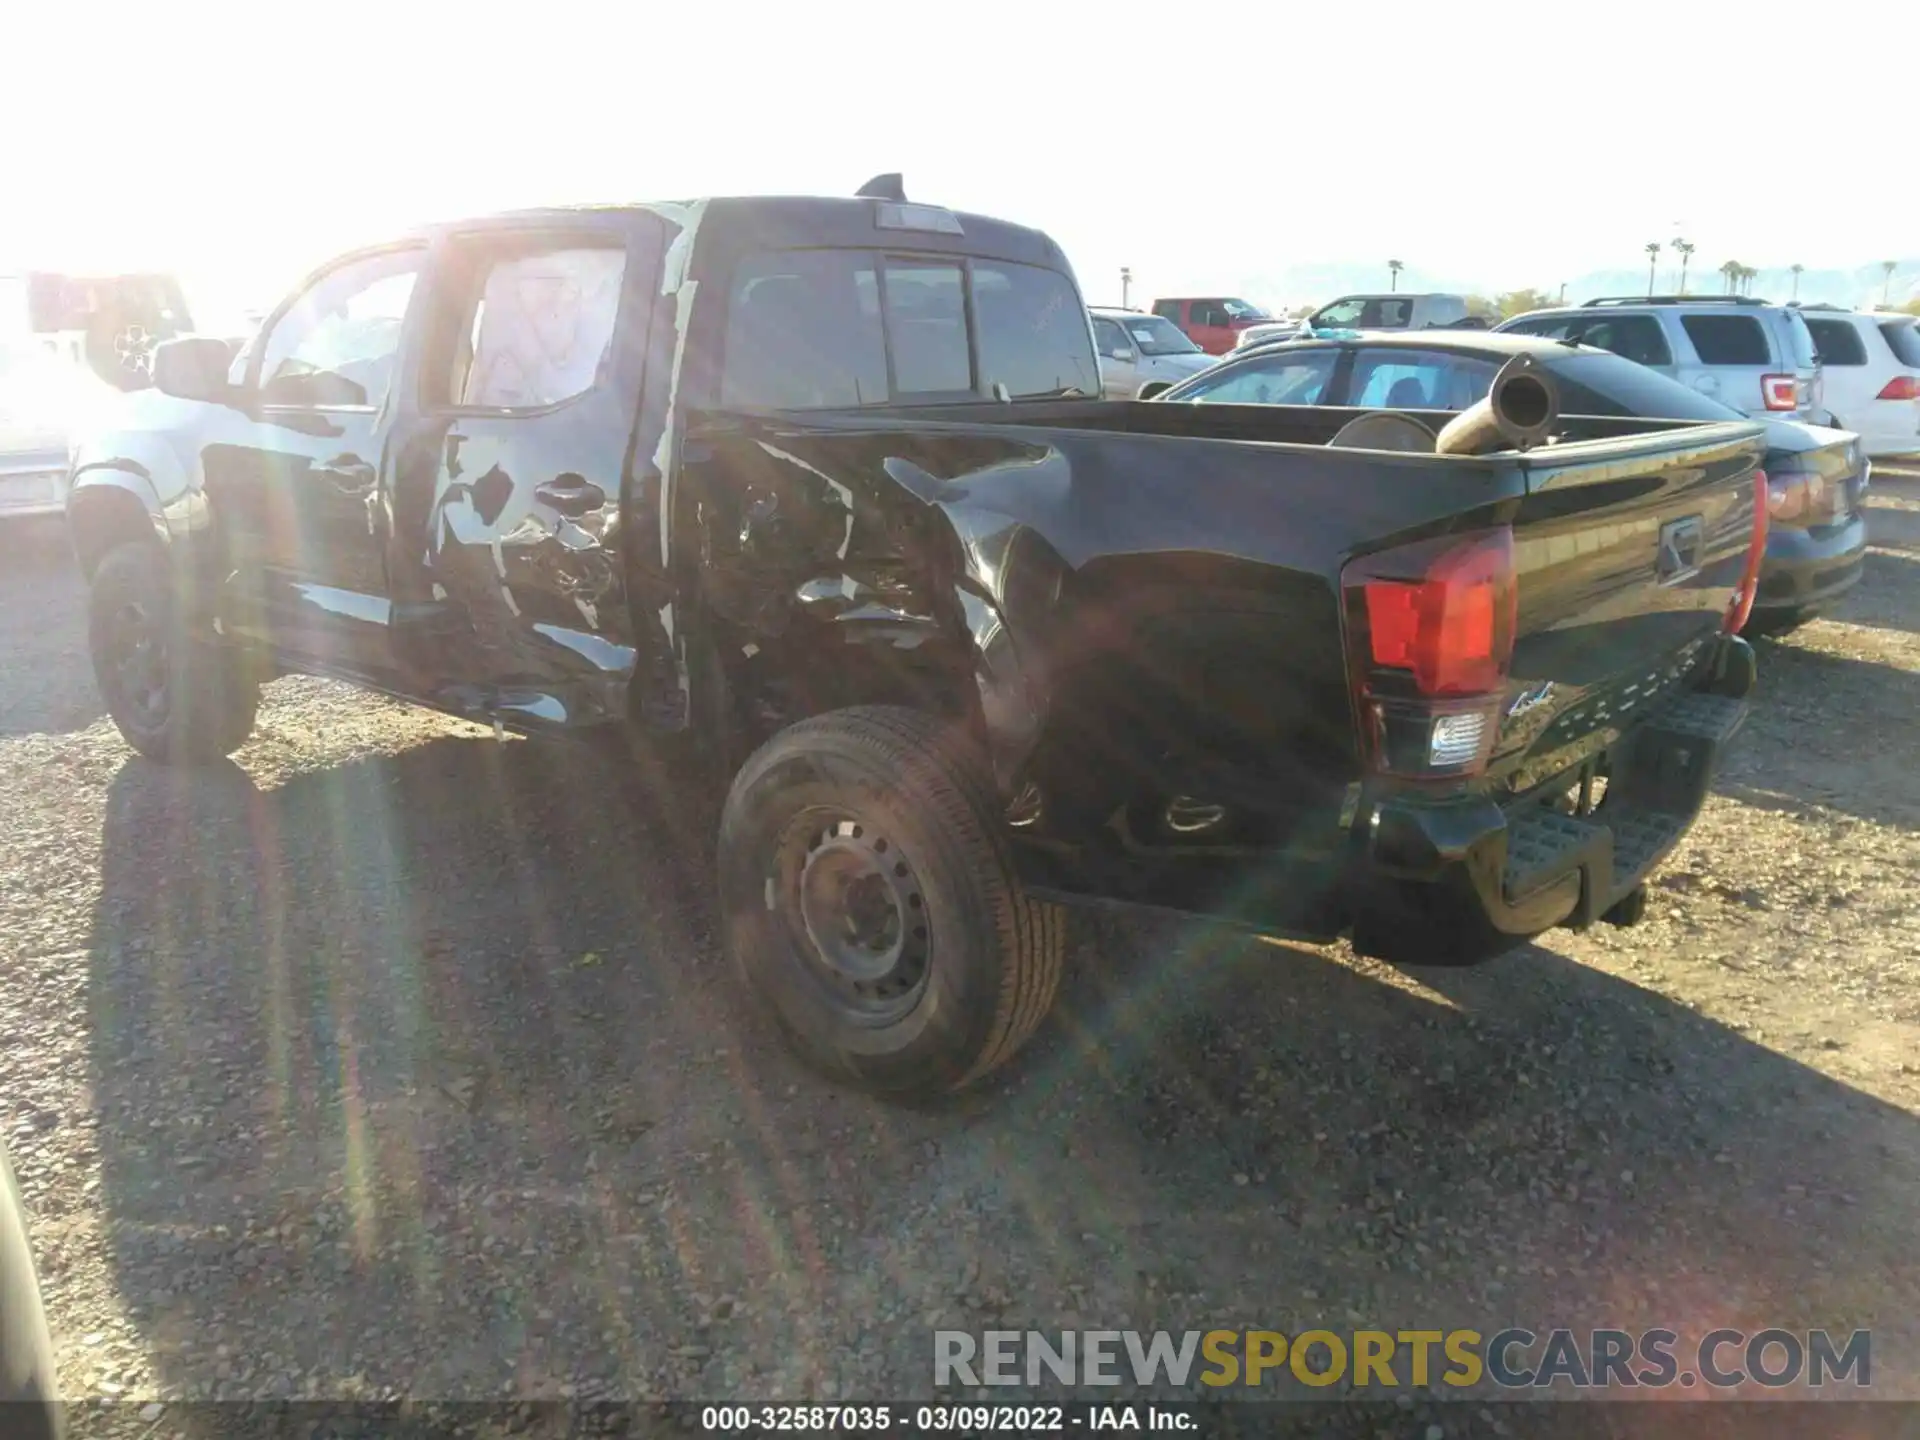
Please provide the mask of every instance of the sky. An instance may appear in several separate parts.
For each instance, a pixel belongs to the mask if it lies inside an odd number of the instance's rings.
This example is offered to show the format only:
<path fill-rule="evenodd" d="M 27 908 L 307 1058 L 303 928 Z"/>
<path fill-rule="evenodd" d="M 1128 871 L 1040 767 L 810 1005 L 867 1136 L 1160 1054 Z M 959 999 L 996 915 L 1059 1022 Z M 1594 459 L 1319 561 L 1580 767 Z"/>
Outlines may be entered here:
<path fill-rule="evenodd" d="M 1652 4 L 1045 5 L 994 0 L 786 5 L 549 0 L 509 5 L 329 0 L 324 4 L 86 3 L 19 0 L 0 59 L 0 268 L 175 269 L 198 302 L 266 307 L 310 266 L 345 247 L 422 221 L 516 205 L 745 193 L 850 193 L 876 172 L 902 170 L 909 197 L 1033 224 L 1061 242 L 1094 303 L 1117 301 L 1119 267 L 1131 267 L 1135 304 L 1157 294 L 1244 292 L 1293 265 L 1388 259 L 1492 290 L 1551 285 L 1586 270 L 1643 264 L 1646 242 L 1688 236 L 1706 270 L 1732 255 L 1752 265 L 1850 266 L 1920 253 L 1920 190 L 1912 157 L 1920 7 L 1877 0 L 1823 0 L 1819 48 L 1851 77 L 1836 108 L 1833 69 L 1796 90 L 1794 44 L 1767 40 L 1768 10 L 1721 0 Z M 1896 69 L 1846 60 L 1903 56 Z M 1268 305 L 1325 298 L 1256 294 Z"/>

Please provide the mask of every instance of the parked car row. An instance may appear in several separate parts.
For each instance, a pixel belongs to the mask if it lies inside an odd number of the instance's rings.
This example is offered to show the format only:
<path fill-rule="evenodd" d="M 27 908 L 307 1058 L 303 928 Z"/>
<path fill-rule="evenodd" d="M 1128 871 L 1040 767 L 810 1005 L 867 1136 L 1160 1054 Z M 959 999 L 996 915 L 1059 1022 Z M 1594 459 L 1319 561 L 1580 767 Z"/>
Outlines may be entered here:
<path fill-rule="evenodd" d="M 1503 366 L 1526 354 L 1553 380 L 1563 412 L 1584 415 L 1707 421 L 1741 419 L 1739 413 L 1705 392 L 1583 339 L 1558 338 L 1548 345 L 1523 328 L 1487 334 L 1350 334 L 1342 338 L 1275 342 L 1245 350 L 1164 394 L 1164 401 L 1237 405 L 1335 406 L 1404 412 L 1436 431 L 1446 417 L 1484 400 Z M 1857 434 L 1787 420 L 1762 410 L 1754 417 L 1766 427 L 1769 529 L 1766 558 L 1746 634 L 1780 633 L 1821 612 L 1860 581 L 1867 539 L 1863 504 L 1871 467 Z M 1626 329 L 1612 324 L 1605 308 L 1576 313 L 1598 317 L 1598 337 L 1617 339 Z"/>

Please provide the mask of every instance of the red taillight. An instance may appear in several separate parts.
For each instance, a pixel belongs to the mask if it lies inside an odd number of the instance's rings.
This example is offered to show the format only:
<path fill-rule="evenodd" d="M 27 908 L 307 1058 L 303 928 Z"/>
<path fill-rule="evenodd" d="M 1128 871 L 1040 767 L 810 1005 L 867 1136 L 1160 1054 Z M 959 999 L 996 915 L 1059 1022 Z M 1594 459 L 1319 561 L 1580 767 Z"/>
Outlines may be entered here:
<path fill-rule="evenodd" d="M 1791 411 L 1797 407 L 1797 382 L 1793 375 L 1768 374 L 1762 377 L 1761 382 L 1765 407 L 1771 411 Z"/>
<path fill-rule="evenodd" d="M 1373 564 L 1384 561 L 1385 573 L 1367 569 L 1368 560 L 1357 565 L 1364 594 L 1373 664 L 1382 668 L 1410 672 L 1417 693 L 1433 697 L 1480 694 L 1500 688 L 1511 653 L 1515 593 L 1512 531 L 1502 529 L 1450 548 L 1429 560 L 1420 579 L 1399 578 L 1406 574 L 1404 551 L 1371 558 Z"/>
<path fill-rule="evenodd" d="M 1920 375 L 1910 374 L 1903 374 L 1889 381 L 1876 398 L 1883 400 L 1898 401 L 1907 401 L 1920 399 Z"/>
<path fill-rule="evenodd" d="M 1768 478 L 1763 470 L 1756 470 L 1754 477 L 1754 516 L 1749 548 L 1741 580 L 1736 590 L 1723 626 L 1725 633 L 1736 634 L 1744 627 L 1751 612 L 1757 592 L 1759 574 L 1764 557 L 1769 523 L 1770 489 Z"/>
<path fill-rule="evenodd" d="M 1356 687 L 1378 763 L 1398 774 L 1464 773 L 1483 766 L 1491 747 L 1514 644 L 1517 604 L 1516 563 L 1512 531 L 1504 527 L 1466 537 L 1445 537 L 1364 557 L 1348 565 L 1342 576 L 1353 646 Z"/>

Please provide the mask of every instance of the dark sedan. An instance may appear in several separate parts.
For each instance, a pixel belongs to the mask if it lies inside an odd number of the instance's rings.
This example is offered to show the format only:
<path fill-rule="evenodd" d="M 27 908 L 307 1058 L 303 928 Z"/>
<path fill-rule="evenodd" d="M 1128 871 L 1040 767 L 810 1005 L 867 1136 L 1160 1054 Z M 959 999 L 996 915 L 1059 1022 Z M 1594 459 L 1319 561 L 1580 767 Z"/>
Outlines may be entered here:
<path fill-rule="evenodd" d="M 1518 354 L 1529 353 L 1553 373 L 1565 414 L 1697 420 L 1745 419 L 1717 401 L 1627 359 L 1593 347 L 1515 335 L 1425 331 L 1415 335 L 1348 332 L 1336 338 L 1266 343 L 1252 347 L 1162 394 L 1159 403 L 1269 404 L 1425 411 L 1462 411 L 1485 396 L 1498 369 Z M 1856 435 L 1784 420 L 1764 420 L 1770 447 L 1764 463 L 1770 490 L 1767 560 L 1747 633 L 1781 633 L 1807 620 L 1850 590 L 1861 577 L 1866 541 L 1863 505 L 1870 470 Z"/>

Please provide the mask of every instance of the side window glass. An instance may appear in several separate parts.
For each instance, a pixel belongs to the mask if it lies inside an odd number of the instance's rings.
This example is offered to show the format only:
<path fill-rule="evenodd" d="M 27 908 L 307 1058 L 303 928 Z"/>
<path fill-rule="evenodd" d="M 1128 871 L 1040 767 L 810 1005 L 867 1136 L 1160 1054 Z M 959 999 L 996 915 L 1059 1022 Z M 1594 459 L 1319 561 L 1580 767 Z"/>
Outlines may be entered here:
<path fill-rule="evenodd" d="M 592 390 L 613 344 L 626 252 L 617 246 L 590 247 L 563 243 L 498 255 L 477 265 L 470 302 L 460 324 L 446 398 L 460 408 L 533 409 L 556 405 Z"/>
<path fill-rule="evenodd" d="M 1101 354 L 1109 358 L 1126 358 L 1131 348 L 1120 326 L 1112 321 L 1096 317 L 1093 322 Z"/>
<path fill-rule="evenodd" d="M 1671 354 L 1658 321 L 1652 317 L 1626 315 L 1590 321 L 1582 328 L 1579 338 L 1582 343 L 1605 350 L 1640 364 L 1654 366 L 1672 364 Z"/>
<path fill-rule="evenodd" d="M 1490 362 L 1469 356 L 1393 349 L 1360 352 L 1356 358 L 1351 384 L 1351 406 L 1368 408 L 1457 410 L 1466 408 L 1485 395 L 1497 370 Z"/>
<path fill-rule="evenodd" d="M 895 392 L 909 394 L 968 392 L 973 388 L 962 271 L 954 264 L 889 259 L 885 263 L 885 322 L 893 353 Z"/>
<path fill-rule="evenodd" d="M 1324 308 L 1313 316 L 1310 323 L 1316 328 L 1324 327 L 1343 328 L 1353 327 L 1360 319 L 1364 310 L 1364 302 L 1359 300 L 1348 300 L 1334 303 Z"/>
<path fill-rule="evenodd" d="M 1328 348 L 1250 365 L 1184 395 L 1184 400 L 1201 403 L 1318 405 L 1338 353 Z"/>
<path fill-rule="evenodd" d="M 1808 317 L 1805 322 L 1814 339 L 1820 361 L 1828 366 L 1865 366 L 1868 362 L 1868 357 L 1859 333 L 1849 321 L 1829 319 L 1816 319 Z"/>
<path fill-rule="evenodd" d="M 1704 365 L 1764 366 L 1771 363 L 1771 351 L 1758 320 L 1746 315 L 1692 314 L 1681 317 L 1681 324 Z"/>
<path fill-rule="evenodd" d="M 1540 317 L 1521 320 L 1503 328 L 1504 332 L 1539 336 L 1558 339 L 1568 335 L 1572 322 L 1571 317 L 1561 316 L 1557 317 Z"/>
<path fill-rule="evenodd" d="M 351 260 L 327 272 L 296 299 L 260 341 L 259 393 L 263 402 L 277 405 L 327 407 L 377 407 L 385 400 L 399 352 L 404 319 L 424 253 L 418 250 L 388 252 Z"/>
<path fill-rule="evenodd" d="M 1228 321 L 1225 308 L 1214 301 L 1195 301 L 1191 308 L 1191 317 L 1193 325 L 1215 327 L 1227 325 Z"/>

